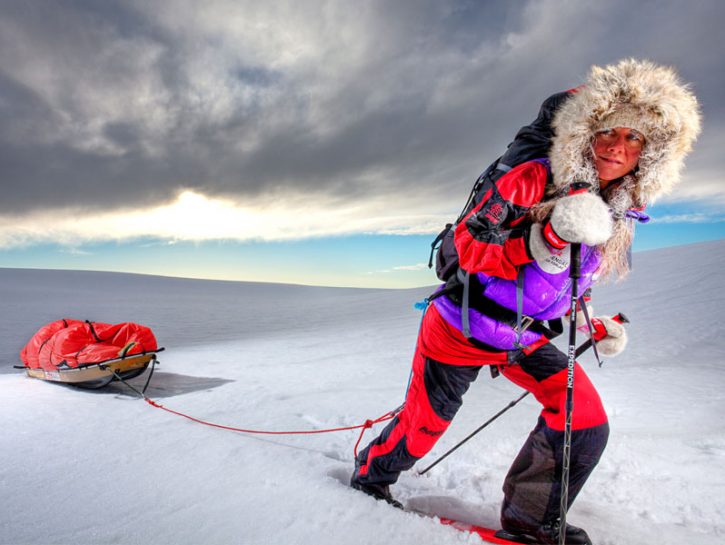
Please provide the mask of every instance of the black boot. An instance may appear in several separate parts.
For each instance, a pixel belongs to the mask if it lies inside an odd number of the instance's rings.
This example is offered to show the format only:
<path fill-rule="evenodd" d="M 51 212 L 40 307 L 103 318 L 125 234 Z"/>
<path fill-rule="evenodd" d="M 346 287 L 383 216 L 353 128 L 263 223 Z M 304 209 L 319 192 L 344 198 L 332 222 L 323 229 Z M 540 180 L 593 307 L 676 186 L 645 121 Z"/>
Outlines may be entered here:
<path fill-rule="evenodd" d="M 558 519 L 552 523 L 541 526 L 536 533 L 536 537 L 539 543 L 546 545 L 555 545 L 559 543 L 560 522 Z M 566 523 L 565 540 L 566 545 L 593 545 L 588 535 L 583 529 L 567 524 Z"/>
<path fill-rule="evenodd" d="M 351 478 L 350 485 L 352 488 L 358 490 L 375 498 L 375 499 L 384 501 L 396 508 L 404 509 L 404 505 L 393 498 L 388 485 L 374 484 L 367 484 L 361 483 L 355 480 L 355 473 Z"/>
<path fill-rule="evenodd" d="M 507 523 L 503 523 L 503 530 L 496 533 L 497 537 L 521 543 L 543 545 L 558 545 L 559 541 L 560 520 L 555 521 L 538 527 L 529 527 L 525 528 Z M 566 526 L 565 545 L 593 545 L 587 533 L 583 529 L 567 524 Z"/>
<path fill-rule="evenodd" d="M 499 537 L 523 543 L 534 543 L 544 545 L 557 545 L 559 541 L 560 520 L 558 519 L 543 524 L 524 511 L 508 501 L 504 500 L 501 513 L 501 526 L 503 530 L 497 534 Z M 591 545 L 591 540 L 583 529 L 567 524 L 565 538 L 566 545 Z"/>

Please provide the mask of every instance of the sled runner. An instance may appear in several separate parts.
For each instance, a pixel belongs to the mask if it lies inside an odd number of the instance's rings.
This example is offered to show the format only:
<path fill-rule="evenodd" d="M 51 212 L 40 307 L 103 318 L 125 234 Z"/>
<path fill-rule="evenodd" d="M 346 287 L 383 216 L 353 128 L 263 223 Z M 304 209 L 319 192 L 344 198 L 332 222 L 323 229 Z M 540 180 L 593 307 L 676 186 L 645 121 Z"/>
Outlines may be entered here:
<path fill-rule="evenodd" d="M 161 351 L 152 332 L 148 327 L 133 323 L 109 324 L 69 319 L 62 319 L 45 325 L 33 336 L 19 354 L 24 365 L 18 367 L 24 369 L 29 377 L 87 388 L 101 388 L 118 379 L 129 379 L 139 376 L 152 364 L 152 370 L 157 361 L 156 354 Z"/>
<path fill-rule="evenodd" d="M 139 376 L 144 372 L 152 361 L 156 361 L 155 353 L 149 353 L 75 368 L 62 368 L 55 370 L 47 370 L 39 368 L 34 369 L 26 368 L 26 372 L 29 377 L 55 382 L 65 383 L 80 387 L 92 389 L 102 388 L 116 379 L 116 375 L 125 380 Z"/>

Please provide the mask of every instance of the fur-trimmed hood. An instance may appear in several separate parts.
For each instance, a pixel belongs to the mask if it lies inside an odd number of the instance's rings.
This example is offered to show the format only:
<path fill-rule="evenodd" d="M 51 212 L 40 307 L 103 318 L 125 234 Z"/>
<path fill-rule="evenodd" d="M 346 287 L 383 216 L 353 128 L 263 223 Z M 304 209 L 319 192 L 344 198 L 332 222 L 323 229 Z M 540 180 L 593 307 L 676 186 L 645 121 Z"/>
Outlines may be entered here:
<path fill-rule="evenodd" d="M 587 83 L 560 107 L 552 122 L 555 133 L 549 155 L 555 184 L 559 189 L 577 181 L 586 181 L 598 188 L 598 177 L 593 162 L 592 144 L 595 132 L 617 126 L 633 128 L 644 134 L 646 140 L 636 171 L 624 182 L 628 188 L 625 206 L 639 206 L 651 203 L 658 197 L 670 192 L 678 182 L 684 161 L 700 131 L 700 115 L 697 101 L 687 85 L 683 84 L 671 68 L 656 65 L 650 62 L 628 59 L 606 67 L 592 67 Z"/>

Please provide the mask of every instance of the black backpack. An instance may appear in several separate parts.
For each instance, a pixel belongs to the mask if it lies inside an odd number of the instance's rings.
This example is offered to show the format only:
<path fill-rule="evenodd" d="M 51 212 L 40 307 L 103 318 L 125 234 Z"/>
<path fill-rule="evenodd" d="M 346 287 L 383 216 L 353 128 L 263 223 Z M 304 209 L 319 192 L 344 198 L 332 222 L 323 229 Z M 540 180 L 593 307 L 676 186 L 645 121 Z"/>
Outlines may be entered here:
<path fill-rule="evenodd" d="M 500 178 L 514 167 L 531 160 L 547 158 L 553 135 L 551 124 L 553 116 L 563 102 L 571 95 L 572 90 L 553 94 L 543 102 L 537 117 L 532 123 L 521 128 L 502 156 L 497 159 L 478 177 L 460 214 L 453 224 L 447 224 L 432 243 L 428 267 L 432 269 L 434 256 L 437 277 L 442 281 L 447 282 L 459 272 L 459 261 L 453 240 L 455 228 L 474 207 L 478 205 L 485 194 Z"/>

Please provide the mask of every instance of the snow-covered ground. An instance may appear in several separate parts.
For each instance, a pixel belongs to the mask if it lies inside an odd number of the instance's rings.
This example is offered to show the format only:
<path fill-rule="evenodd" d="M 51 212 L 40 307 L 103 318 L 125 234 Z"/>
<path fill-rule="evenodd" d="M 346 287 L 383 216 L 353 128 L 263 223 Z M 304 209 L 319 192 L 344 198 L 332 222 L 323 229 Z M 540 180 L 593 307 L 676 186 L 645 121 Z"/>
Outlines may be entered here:
<path fill-rule="evenodd" d="M 431 290 L 365 290 L 204 281 L 105 273 L 0 269 L 0 499 L 0 544 L 373 544 L 478 543 L 478 539 L 412 514 L 398 511 L 346 487 L 357 432 L 304 436 L 252 436 L 206 427 L 154 408 L 116 384 L 101 392 L 83 391 L 31 379 L 11 368 L 23 343 L 44 323 L 64 316 L 110 322 L 134 321 L 151 326 L 166 349 L 147 395 L 169 408 L 226 425 L 272 430 L 309 429 L 358 424 L 396 407 L 402 401 L 420 315 L 412 306 Z M 635 254 L 635 271 L 625 283 L 596 289 L 594 303 L 598 312 L 624 312 L 631 320 L 629 350 L 599 369 L 589 355 L 581 358 L 608 408 L 612 431 L 608 450 L 569 515 L 569 521 L 587 528 L 596 545 L 712 545 L 725 542 L 725 326 L 721 317 L 725 302 L 725 241 Z M 535 400 L 527 398 L 424 477 L 406 473 L 393 488 L 395 496 L 412 506 L 488 525 L 496 525 L 503 476 L 539 413 Z M 431 454 L 418 465 L 422 468 L 520 394 L 505 378 L 492 379 L 483 372 L 466 396 L 460 414 Z"/>

